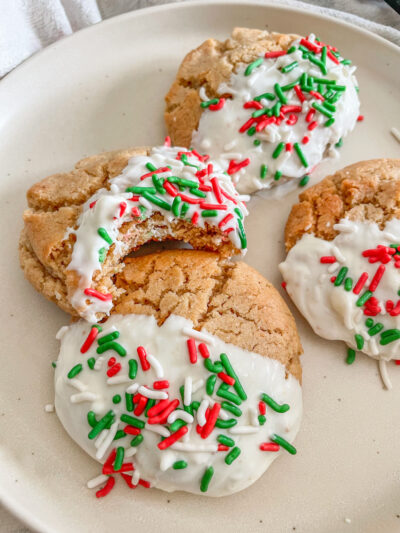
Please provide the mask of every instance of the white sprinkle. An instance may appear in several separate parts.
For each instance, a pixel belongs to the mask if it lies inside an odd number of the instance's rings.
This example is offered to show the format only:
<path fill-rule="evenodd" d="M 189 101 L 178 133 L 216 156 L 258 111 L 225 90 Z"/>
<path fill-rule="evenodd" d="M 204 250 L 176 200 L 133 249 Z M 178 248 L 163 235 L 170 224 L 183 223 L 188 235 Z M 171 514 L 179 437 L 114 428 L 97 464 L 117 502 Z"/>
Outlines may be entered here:
<path fill-rule="evenodd" d="M 332 253 L 340 263 L 345 263 L 346 261 L 345 257 L 343 255 L 339 249 L 335 246 L 333 246 L 332 249 Z"/>
<path fill-rule="evenodd" d="M 189 375 L 185 378 L 184 389 L 184 397 L 183 401 L 184 405 L 190 405 L 192 396 L 192 379 Z"/>
<path fill-rule="evenodd" d="M 126 390 L 126 392 L 130 394 L 135 394 L 137 391 L 139 387 L 139 384 L 137 383 L 132 383 Z"/>
<path fill-rule="evenodd" d="M 86 401 L 90 401 L 91 402 L 96 400 L 97 399 L 97 395 L 91 392 L 87 391 L 76 394 L 72 395 L 71 394 L 70 401 L 72 403 L 81 403 Z"/>
<path fill-rule="evenodd" d="M 386 389 L 391 390 L 392 388 L 392 384 L 388 375 L 387 367 L 386 362 L 384 359 L 379 359 L 378 364 L 381 377 L 383 383 L 386 388 Z"/>
<path fill-rule="evenodd" d="M 193 394 L 199 390 L 204 384 L 204 380 L 203 379 L 199 379 L 199 380 L 194 383 L 193 382 L 192 389 L 192 394 Z"/>
<path fill-rule="evenodd" d="M 232 141 L 224 145 L 223 150 L 227 152 L 228 152 L 233 149 L 236 145 L 238 140 L 234 139 Z"/>
<path fill-rule="evenodd" d="M 96 457 L 98 460 L 102 459 L 108 448 L 111 444 L 117 431 L 119 422 L 118 420 L 113 424 L 112 424 L 108 433 L 102 444 L 98 449 L 96 453 Z"/>
<path fill-rule="evenodd" d="M 67 383 L 81 392 L 85 391 L 87 390 L 87 386 L 77 378 L 67 379 Z"/>
<path fill-rule="evenodd" d="M 92 479 L 87 482 L 87 487 L 90 489 L 94 488 L 106 482 L 109 478 L 109 476 L 105 475 L 100 475 Z"/>
<path fill-rule="evenodd" d="M 105 430 L 102 430 L 95 441 L 95 446 L 97 450 L 100 446 L 101 446 L 109 431 L 108 429 L 103 429 Z"/>
<path fill-rule="evenodd" d="M 156 357 L 148 353 L 147 358 L 147 359 L 151 366 L 154 368 L 156 375 L 157 378 L 161 378 L 164 377 L 164 373 L 163 368 L 161 364 Z"/>
<path fill-rule="evenodd" d="M 223 409 L 221 409 L 219 413 L 219 417 L 223 420 L 227 420 L 231 418 L 231 414 L 230 414 L 226 411 Z"/>
<path fill-rule="evenodd" d="M 379 348 L 378 348 L 376 339 L 370 337 L 369 346 L 370 349 L 373 355 L 376 356 L 379 354 Z"/>
<path fill-rule="evenodd" d="M 341 265 L 337 262 L 333 263 L 334 264 L 329 265 L 328 270 L 327 268 L 329 274 L 331 274 L 335 272 L 340 266 Z"/>
<path fill-rule="evenodd" d="M 58 331 L 56 334 L 56 338 L 57 340 L 61 340 L 67 331 L 68 331 L 69 327 L 67 326 L 62 326 Z"/>
<path fill-rule="evenodd" d="M 383 235 L 384 238 L 392 242 L 396 242 L 397 239 L 396 236 L 388 232 L 384 232 Z"/>
<path fill-rule="evenodd" d="M 105 356 L 101 356 L 99 357 L 98 357 L 94 365 L 94 370 L 100 370 L 102 367 L 104 359 L 105 361 Z"/>
<path fill-rule="evenodd" d="M 210 403 L 207 399 L 203 399 L 201 402 L 199 407 L 197 411 L 197 419 L 198 423 L 201 427 L 205 425 L 207 420 L 206 419 L 205 414 L 208 407 Z"/>
<path fill-rule="evenodd" d="M 259 426 L 260 424 L 258 418 L 258 414 L 257 410 L 253 407 L 250 407 L 249 409 L 250 421 L 253 427 L 254 426 Z"/>
<path fill-rule="evenodd" d="M 228 160 L 233 159 L 237 159 L 241 160 L 242 158 L 242 153 L 228 152 L 220 155 L 220 159 Z"/>
<path fill-rule="evenodd" d="M 344 521 L 345 523 L 350 524 L 351 524 L 351 519 L 349 518 L 345 518 Z"/>
<path fill-rule="evenodd" d="M 392 127 L 390 131 L 390 132 L 396 140 L 400 143 L 400 132 L 397 128 L 393 127 Z"/>
<path fill-rule="evenodd" d="M 133 474 L 132 476 L 132 480 L 131 481 L 133 485 L 137 485 L 140 479 L 140 474 L 139 470 L 136 469 Z"/>
<path fill-rule="evenodd" d="M 213 444 L 195 444 L 185 443 L 175 442 L 170 448 L 177 451 L 196 452 L 214 452 L 218 451 L 218 446 Z"/>
<path fill-rule="evenodd" d="M 256 433 L 259 431 L 260 427 L 248 426 L 241 426 L 237 427 L 233 427 L 229 429 L 229 433 L 234 434 L 249 434 Z"/>
<path fill-rule="evenodd" d="M 209 344 L 213 347 L 215 345 L 215 341 L 212 336 L 204 332 L 201 332 L 188 327 L 184 327 L 182 330 L 182 333 L 187 336 L 194 338 L 195 340 L 204 342 Z"/>
<path fill-rule="evenodd" d="M 206 91 L 204 86 L 201 86 L 201 87 L 198 94 L 199 94 L 199 96 L 203 101 L 207 101 L 210 99 L 207 96 Z"/>
<path fill-rule="evenodd" d="M 340 232 L 344 233 L 348 233 L 357 232 L 358 227 L 352 226 L 346 223 L 338 223 L 333 226 L 333 229 Z"/>
<path fill-rule="evenodd" d="M 127 457 L 131 457 L 136 454 L 137 450 L 137 447 L 130 447 L 126 449 L 125 452 L 124 456 Z"/>
<path fill-rule="evenodd" d="M 110 191 L 114 193 L 118 193 L 119 191 L 119 190 L 118 186 L 114 183 L 110 185 Z"/>
<path fill-rule="evenodd" d="M 175 420 L 180 419 L 181 419 L 189 423 L 193 423 L 194 419 L 194 417 L 189 413 L 183 410 L 175 410 L 169 415 L 167 420 L 169 424 L 172 424 Z"/>
<path fill-rule="evenodd" d="M 131 381 L 129 377 L 121 375 L 122 376 L 114 376 L 107 379 L 107 385 L 117 385 L 125 383 L 129 383 Z"/>
<path fill-rule="evenodd" d="M 152 211 L 152 207 L 151 203 L 144 198 L 145 197 L 140 196 L 139 199 L 139 203 L 151 211 Z"/>
<path fill-rule="evenodd" d="M 50 413 L 54 412 L 55 409 L 54 404 L 46 404 L 44 407 L 45 412 Z"/>
<path fill-rule="evenodd" d="M 175 461 L 175 455 L 173 452 L 169 451 L 164 451 L 162 455 L 161 454 L 160 467 L 161 472 L 165 472 L 167 470 L 172 466 Z"/>
<path fill-rule="evenodd" d="M 211 142 L 210 140 L 205 138 L 201 142 L 201 147 L 206 150 L 210 148 L 211 146 Z"/>
<path fill-rule="evenodd" d="M 140 394 L 145 397 L 152 399 L 158 399 L 162 400 L 168 398 L 168 393 L 167 393 L 163 391 L 153 390 L 141 385 L 138 389 L 139 394 Z"/>
<path fill-rule="evenodd" d="M 238 195 L 238 199 L 242 202 L 249 202 L 251 198 L 250 195 Z"/>
<path fill-rule="evenodd" d="M 146 429 L 153 432 L 158 434 L 164 437 L 166 437 L 170 436 L 170 431 L 166 428 L 163 426 L 159 424 L 150 424 L 146 423 L 145 425 L 145 429 Z"/>

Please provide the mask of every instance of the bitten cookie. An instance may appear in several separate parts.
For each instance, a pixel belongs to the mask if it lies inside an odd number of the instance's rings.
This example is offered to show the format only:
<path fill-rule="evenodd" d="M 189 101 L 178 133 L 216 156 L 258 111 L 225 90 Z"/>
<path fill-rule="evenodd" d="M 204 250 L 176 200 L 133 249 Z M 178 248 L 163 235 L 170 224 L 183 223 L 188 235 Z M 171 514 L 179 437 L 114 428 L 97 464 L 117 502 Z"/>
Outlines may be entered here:
<path fill-rule="evenodd" d="M 360 162 L 347 167 L 300 194 L 300 202 L 293 207 L 286 226 L 285 238 L 288 255 L 280 267 L 288 293 L 317 334 L 327 339 L 344 340 L 351 349 L 358 349 L 370 356 L 383 361 L 399 357 L 400 341 L 400 159 L 382 159 Z"/>
<path fill-rule="evenodd" d="M 112 300 L 123 292 L 113 283 L 113 276 L 122 269 L 124 257 L 147 242 L 173 239 L 187 242 L 195 248 L 217 251 L 224 256 L 245 253 L 247 244 L 243 224 L 247 211 L 242 198 L 236 193 L 230 178 L 216 165 L 195 151 L 164 146 L 150 149 L 141 148 L 103 154 L 88 158 L 78 163 L 72 172 L 50 176 L 32 187 L 27 193 L 29 208 L 24 214 L 24 229 L 21 236 L 20 247 L 21 264 L 27 278 L 38 290 L 72 314 L 79 315 L 93 321 L 108 313 L 112 307 Z"/>
<path fill-rule="evenodd" d="M 227 169 L 239 191 L 248 193 L 264 188 L 269 188 L 290 178 L 301 178 L 310 171 L 333 150 L 336 144 L 353 129 L 359 115 L 358 87 L 354 75 L 355 67 L 340 55 L 336 47 L 328 45 L 310 35 L 306 38 L 237 27 L 225 42 L 209 39 L 186 56 L 180 67 L 175 81 L 167 94 L 165 118 L 168 130 L 174 143 L 205 151 Z"/>
<path fill-rule="evenodd" d="M 215 254 L 200 251 L 178 250 L 129 259 L 123 272 L 117 275 L 116 285 L 126 288 L 109 317 L 99 324 L 91 325 L 82 320 L 60 330 L 61 348 L 55 371 L 56 413 L 69 434 L 89 455 L 103 464 L 102 476 L 89 482 L 89 486 L 106 484 L 96 495 L 103 496 L 111 489 L 120 473 L 131 489 L 140 484 L 169 491 L 180 490 L 213 496 L 227 495 L 245 488 L 258 479 L 283 449 L 295 455 L 292 443 L 299 428 L 302 410 L 300 353 L 301 347 L 293 318 L 280 296 L 270 283 L 245 263 L 232 263 Z"/>

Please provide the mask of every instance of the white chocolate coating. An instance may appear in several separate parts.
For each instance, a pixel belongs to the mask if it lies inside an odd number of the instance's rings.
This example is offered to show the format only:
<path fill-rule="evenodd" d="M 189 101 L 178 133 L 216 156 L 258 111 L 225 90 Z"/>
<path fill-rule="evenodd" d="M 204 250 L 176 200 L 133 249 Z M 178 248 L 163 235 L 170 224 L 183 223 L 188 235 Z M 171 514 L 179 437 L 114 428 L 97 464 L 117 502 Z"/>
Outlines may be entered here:
<path fill-rule="evenodd" d="M 76 271 L 80 277 L 80 284 L 72 298 L 72 304 L 85 319 L 96 322 L 96 313 L 108 314 L 112 306 L 112 300 L 102 301 L 94 297 L 85 295 L 83 290 L 91 287 L 94 271 L 101 269 L 99 250 L 103 249 L 106 254 L 110 246 L 98 233 L 99 228 L 104 228 L 115 245 L 114 254 L 123 257 L 127 251 L 127 245 L 124 241 L 124 235 L 120 233 L 121 224 L 132 221 L 132 208 L 141 210 L 141 220 L 148 218 L 155 212 L 161 212 L 166 220 L 165 228 L 154 232 L 148 237 L 161 240 L 172 231 L 169 224 L 181 216 L 175 216 L 171 210 L 156 205 L 140 195 L 130 192 L 125 192 L 127 188 L 135 186 L 154 188 L 152 174 L 145 164 L 152 164 L 156 169 L 170 167 L 166 172 L 155 173 L 155 177 L 164 179 L 173 176 L 189 180 L 198 186 L 200 182 L 196 175 L 197 170 L 207 169 L 209 162 L 202 162 L 192 156 L 187 157 L 191 167 L 176 159 L 179 152 L 189 153 L 185 148 L 172 148 L 163 146 L 152 149 L 150 155 L 132 157 L 120 175 L 111 180 L 110 190 L 100 189 L 84 204 L 82 213 L 79 218 L 77 230 L 69 229 L 67 233 L 74 233 L 76 237 L 70 263 L 67 269 Z M 249 213 L 236 191 L 229 176 L 224 173 L 217 165 L 213 165 L 213 171 L 202 178 L 203 184 L 210 189 L 202 192 L 204 198 L 199 198 L 187 188 L 182 192 L 173 185 L 180 192 L 196 201 L 214 205 L 222 205 L 225 209 L 216 211 L 216 217 L 202 217 L 203 208 L 200 203 L 189 204 L 183 218 L 191 220 L 194 213 L 199 215 L 196 224 L 204 229 L 206 224 L 217 226 L 227 215 L 231 215 L 231 219 L 221 226 L 237 249 L 247 252 L 241 219 Z M 211 178 L 217 178 L 220 188 L 235 200 L 222 196 L 222 202 L 219 202 L 212 188 Z M 163 194 L 154 194 L 172 206 L 174 198 L 165 190 Z M 120 215 L 121 204 L 127 204 L 124 213 Z M 141 180 L 140 177 L 147 174 L 147 178 Z M 130 200 L 137 196 L 137 201 Z M 182 199 L 179 210 L 184 203 Z"/>
<path fill-rule="evenodd" d="M 357 349 L 355 334 L 361 335 L 364 339 L 363 352 L 374 358 L 387 360 L 400 358 L 400 340 L 381 345 L 382 333 L 387 330 L 400 329 L 400 315 L 392 317 L 386 309 L 386 301 L 391 300 L 395 305 L 399 301 L 400 273 L 393 259 L 385 264 L 385 272 L 373 295 L 379 302 L 380 312 L 375 316 L 370 317 L 364 313 L 365 306 L 357 306 L 356 302 L 368 288 L 381 262 L 370 263 L 367 257 L 362 256 L 363 250 L 374 249 L 379 245 L 388 246 L 392 244 L 400 244 L 400 221 L 396 219 L 390 220 L 382 231 L 374 222 L 357 222 L 344 219 L 334 228 L 340 230 L 334 240 L 327 241 L 306 233 L 290 250 L 285 261 L 280 264 L 280 270 L 286 283 L 286 290 L 300 311 L 310 324 L 316 334 L 331 340 L 344 340 L 349 347 Z M 368 273 L 368 280 L 359 294 L 354 294 L 353 290 L 345 291 L 343 283 L 336 287 L 330 278 L 337 275 L 341 267 L 348 267 L 347 277 L 353 278 L 353 288 L 363 272 Z M 381 331 L 371 336 L 368 332 L 370 328 L 365 323 L 368 318 L 372 318 L 375 326 L 378 322 L 384 326 Z M 332 264 L 321 264 L 320 258 L 325 256 L 335 256 L 338 261 Z"/>
<path fill-rule="evenodd" d="M 359 100 L 356 88 L 357 83 L 353 75 L 355 67 L 340 63 L 338 65 L 328 56 L 326 60 L 327 75 L 323 75 L 319 67 L 303 57 L 303 52 L 297 48 L 296 52 L 273 59 L 267 59 L 249 75 L 244 75 L 247 65 L 242 66 L 231 77 L 228 83 L 220 85 L 218 94 L 231 94 L 232 98 L 227 100 L 220 111 L 203 110 L 197 132 L 193 132 L 192 145 L 198 150 L 206 150 L 212 158 L 226 168 L 230 160 L 242 161 L 248 157 L 251 163 L 231 176 L 240 193 L 249 193 L 284 182 L 286 178 L 300 178 L 309 172 L 326 157 L 330 149 L 354 128 L 359 114 Z M 302 106 L 297 122 L 293 125 L 287 125 L 288 112 L 280 124 L 270 124 L 250 137 L 247 132 L 239 133 L 240 127 L 250 119 L 255 109 L 244 109 L 244 104 L 265 93 L 275 94 L 274 85 L 284 86 L 296 81 L 304 72 L 313 77 L 335 80 L 336 84 L 346 88 L 335 104 L 336 108 L 334 114 L 335 122 L 329 127 L 323 126 L 329 118 L 317 111 L 312 120 L 317 121 L 318 126 L 309 132 L 306 117 L 313 103 L 321 104 L 321 100 L 304 91 L 306 99 L 302 104 L 293 88 L 284 92 L 287 101 L 285 105 Z M 298 143 L 307 160 L 307 167 L 303 166 L 295 150 L 288 152 L 284 149 L 276 159 L 271 156 L 280 142 L 289 143 Z M 274 100 L 261 99 L 261 105 L 270 108 L 279 100 L 276 95 Z M 299 63 L 291 72 L 283 73 L 279 69 L 294 62 Z M 263 164 L 268 165 L 268 172 L 265 178 L 260 178 L 260 169 Z M 274 178 L 277 171 L 281 171 L 282 175 L 278 182 Z M 310 140 L 307 144 L 302 144 L 303 136 L 308 136 Z M 257 146 L 253 145 L 256 139 L 262 143 Z M 309 40 L 314 43 L 314 36 L 310 36 Z M 292 44 L 297 47 L 300 39 Z"/>
<path fill-rule="evenodd" d="M 113 351 L 104 352 L 102 368 L 91 370 L 86 362 L 89 357 L 96 357 L 97 341 L 86 354 L 80 354 L 80 348 L 90 330 L 90 325 L 82 320 L 71 325 L 61 338 L 61 348 L 55 372 L 55 404 L 57 415 L 69 434 L 89 455 L 103 463 L 114 446 L 124 446 L 126 461 L 134 461 L 136 476 L 151 482 L 151 486 L 168 491 L 181 490 L 200 494 L 200 481 L 206 469 L 212 464 L 215 471 L 206 494 L 212 496 L 227 495 L 243 489 L 258 479 L 280 453 L 261 451 L 258 445 L 269 440 L 274 433 L 292 443 L 298 431 L 302 412 L 301 387 L 296 379 L 289 374 L 286 380 L 284 366 L 279 362 L 225 343 L 215 336 L 209 336 L 215 345 L 207 344 L 213 361 L 219 360 L 220 353 L 226 353 L 247 395 L 247 399 L 239 406 L 243 414 L 238 418 L 224 409 L 220 411 L 219 419 L 237 419 L 239 423 L 230 429 L 215 428 L 207 439 L 202 439 L 196 431 L 196 424 L 203 421 L 201 411 L 194 411 L 194 423 L 185 411 L 173 411 L 188 420 L 189 433 L 166 450 L 159 450 L 160 435 L 169 435 L 168 425 L 146 425 L 142 432 L 144 441 L 134 449 L 130 445 L 133 436 L 129 435 L 113 442 L 112 435 L 126 425 L 118 419 L 122 413 L 126 413 L 125 391 L 135 392 L 138 385 L 153 388 L 153 381 L 165 378 L 171 384 L 167 390 L 170 399 L 180 398 L 179 388 L 186 383 L 185 397 L 190 382 L 192 386 L 189 401 L 205 402 L 207 406 L 224 400 L 215 394 L 222 381 L 218 378 L 212 397 L 206 395 L 205 382 L 211 374 L 205 367 L 200 352 L 196 364 L 190 364 L 184 329 L 194 324 L 179 316 L 170 316 L 160 328 L 153 316 L 135 315 L 112 315 L 103 326 L 102 336 L 117 329 L 120 333 L 119 343 L 127 349 L 127 356 L 121 357 Z M 164 374 L 161 378 L 154 364 L 145 373 L 139 364 L 136 379 L 128 378 L 128 359 L 138 359 L 136 348 L 142 345 L 157 361 Z M 113 425 L 93 440 L 87 439 L 91 428 L 87 421 L 87 412 L 92 409 L 99 419 L 112 408 L 116 415 Z M 281 415 L 267 406 L 266 423 L 261 426 L 254 416 L 262 393 L 266 393 L 280 404 L 287 403 L 291 408 Z M 242 452 L 230 466 L 224 460 L 228 451 L 218 451 L 217 436 L 222 434 L 231 437 Z M 123 367 L 116 376 L 107 379 L 108 359 L 113 355 Z M 79 362 L 84 368 L 73 380 L 67 377 L 68 372 Z M 187 469 L 175 470 L 171 466 L 181 459 L 188 463 Z M 73 398 L 77 396 L 76 381 L 85 396 L 77 403 Z M 112 399 L 115 394 L 122 395 L 121 403 L 113 404 Z M 126 379 L 122 382 L 113 380 L 119 376 Z M 145 416 L 141 414 L 140 419 L 146 421 Z"/>

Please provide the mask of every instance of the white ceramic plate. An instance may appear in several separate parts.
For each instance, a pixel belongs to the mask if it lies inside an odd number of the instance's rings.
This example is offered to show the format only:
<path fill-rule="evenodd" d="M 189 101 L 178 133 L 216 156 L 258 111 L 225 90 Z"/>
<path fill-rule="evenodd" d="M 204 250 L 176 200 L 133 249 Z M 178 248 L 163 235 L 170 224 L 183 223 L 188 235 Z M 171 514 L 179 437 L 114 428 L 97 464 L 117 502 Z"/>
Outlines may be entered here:
<path fill-rule="evenodd" d="M 56 358 L 58 346 L 54 336 L 60 326 L 68 322 L 68 317 L 34 291 L 24 279 L 18 265 L 17 246 L 26 189 L 35 181 L 53 172 L 68 170 L 78 159 L 100 151 L 136 145 L 161 143 L 165 134 L 162 117 L 165 94 L 185 53 L 211 35 L 224 40 L 235 25 L 303 34 L 315 31 L 321 39 L 338 45 L 343 55 L 357 63 L 364 120 L 345 141 L 340 159 L 321 165 L 312 181 L 348 163 L 367 158 L 399 156 L 400 146 L 388 132 L 392 126 L 400 127 L 400 51 L 379 37 L 343 22 L 262 1 L 218 3 L 206 1 L 158 7 L 121 16 L 81 32 L 54 45 L 26 62 L 0 83 L 0 160 L 1 280 L 0 455 L 0 489 L 2 502 L 33 528 L 43 531 L 72 532 L 148 531 L 177 532 L 256 531 L 305 533 L 400 531 L 400 367 L 389 365 L 394 391 L 384 391 L 374 361 L 360 355 L 350 368 L 344 363 L 345 351 L 343 344 L 319 340 L 296 312 L 304 349 L 304 420 L 297 442 L 298 456 L 282 455 L 256 484 L 244 492 L 222 499 L 201 498 L 181 493 L 168 494 L 155 490 L 128 491 L 120 482 L 111 495 L 100 502 L 84 484 L 99 472 L 99 466 L 70 440 L 54 414 L 45 414 L 44 405 L 53 401 L 52 360 Z M 283 226 L 288 213 L 297 196 L 297 191 L 283 199 L 271 201 L 261 196 L 253 197 L 247 228 L 250 248 L 246 260 L 279 286 L 278 262 L 283 258 Z"/>

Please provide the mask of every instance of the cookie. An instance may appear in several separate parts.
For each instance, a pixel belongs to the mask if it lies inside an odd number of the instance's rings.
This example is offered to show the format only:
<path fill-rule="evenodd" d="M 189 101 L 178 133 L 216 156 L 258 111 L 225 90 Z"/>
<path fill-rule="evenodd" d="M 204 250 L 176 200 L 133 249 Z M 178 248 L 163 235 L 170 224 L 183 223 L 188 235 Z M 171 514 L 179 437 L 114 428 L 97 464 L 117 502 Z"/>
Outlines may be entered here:
<path fill-rule="evenodd" d="M 288 294 L 317 334 L 328 339 L 345 341 L 350 348 L 350 363 L 354 358 L 353 350 L 359 350 L 372 357 L 384 361 L 399 357 L 400 344 L 400 246 L 400 159 L 382 159 L 360 162 L 347 167 L 300 194 L 300 202 L 293 207 L 287 223 L 285 237 L 288 254 L 286 259 L 280 266 Z"/>
<path fill-rule="evenodd" d="M 90 455 L 103 464 L 102 476 L 91 481 L 88 485 L 106 484 L 96 495 L 101 496 L 108 492 L 120 473 L 131 489 L 139 484 L 169 491 L 180 490 L 213 496 L 227 495 L 244 489 L 259 478 L 281 451 L 296 454 L 292 443 L 299 428 L 302 410 L 300 353 L 301 347 L 293 318 L 282 299 L 270 283 L 252 268 L 241 262 L 233 263 L 213 253 L 187 250 L 178 250 L 129 259 L 124 270 L 117 275 L 116 285 L 124 287 L 125 292 L 116 303 L 111 316 L 99 324 L 91 325 L 82 320 L 60 330 L 61 348 L 55 371 L 55 406 L 58 417 L 71 437 Z"/>
<path fill-rule="evenodd" d="M 29 209 L 24 212 L 24 227 L 20 242 L 20 254 L 21 264 L 27 278 L 40 291 L 70 313 L 94 321 L 110 311 L 114 300 L 123 291 L 114 285 L 113 276 L 122 269 L 124 257 L 147 242 L 174 239 L 188 243 L 194 248 L 217 251 L 224 256 L 245 253 L 247 245 L 243 222 L 248 210 L 235 190 L 229 177 L 216 165 L 195 151 L 164 146 L 150 149 L 142 148 L 109 153 L 91 157 L 79 162 L 72 172 L 50 176 L 32 187 L 27 194 Z"/>
<path fill-rule="evenodd" d="M 358 86 L 351 61 L 342 57 L 334 46 L 327 45 L 310 35 L 306 38 L 237 27 L 225 42 L 209 39 L 186 56 L 166 97 L 165 121 L 173 142 L 179 145 L 191 146 L 200 151 L 204 151 L 226 168 L 240 193 L 250 193 L 259 189 L 270 188 L 289 179 L 300 179 L 332 152 L 336 144 L 353 129 L 359 116 Z"/>

